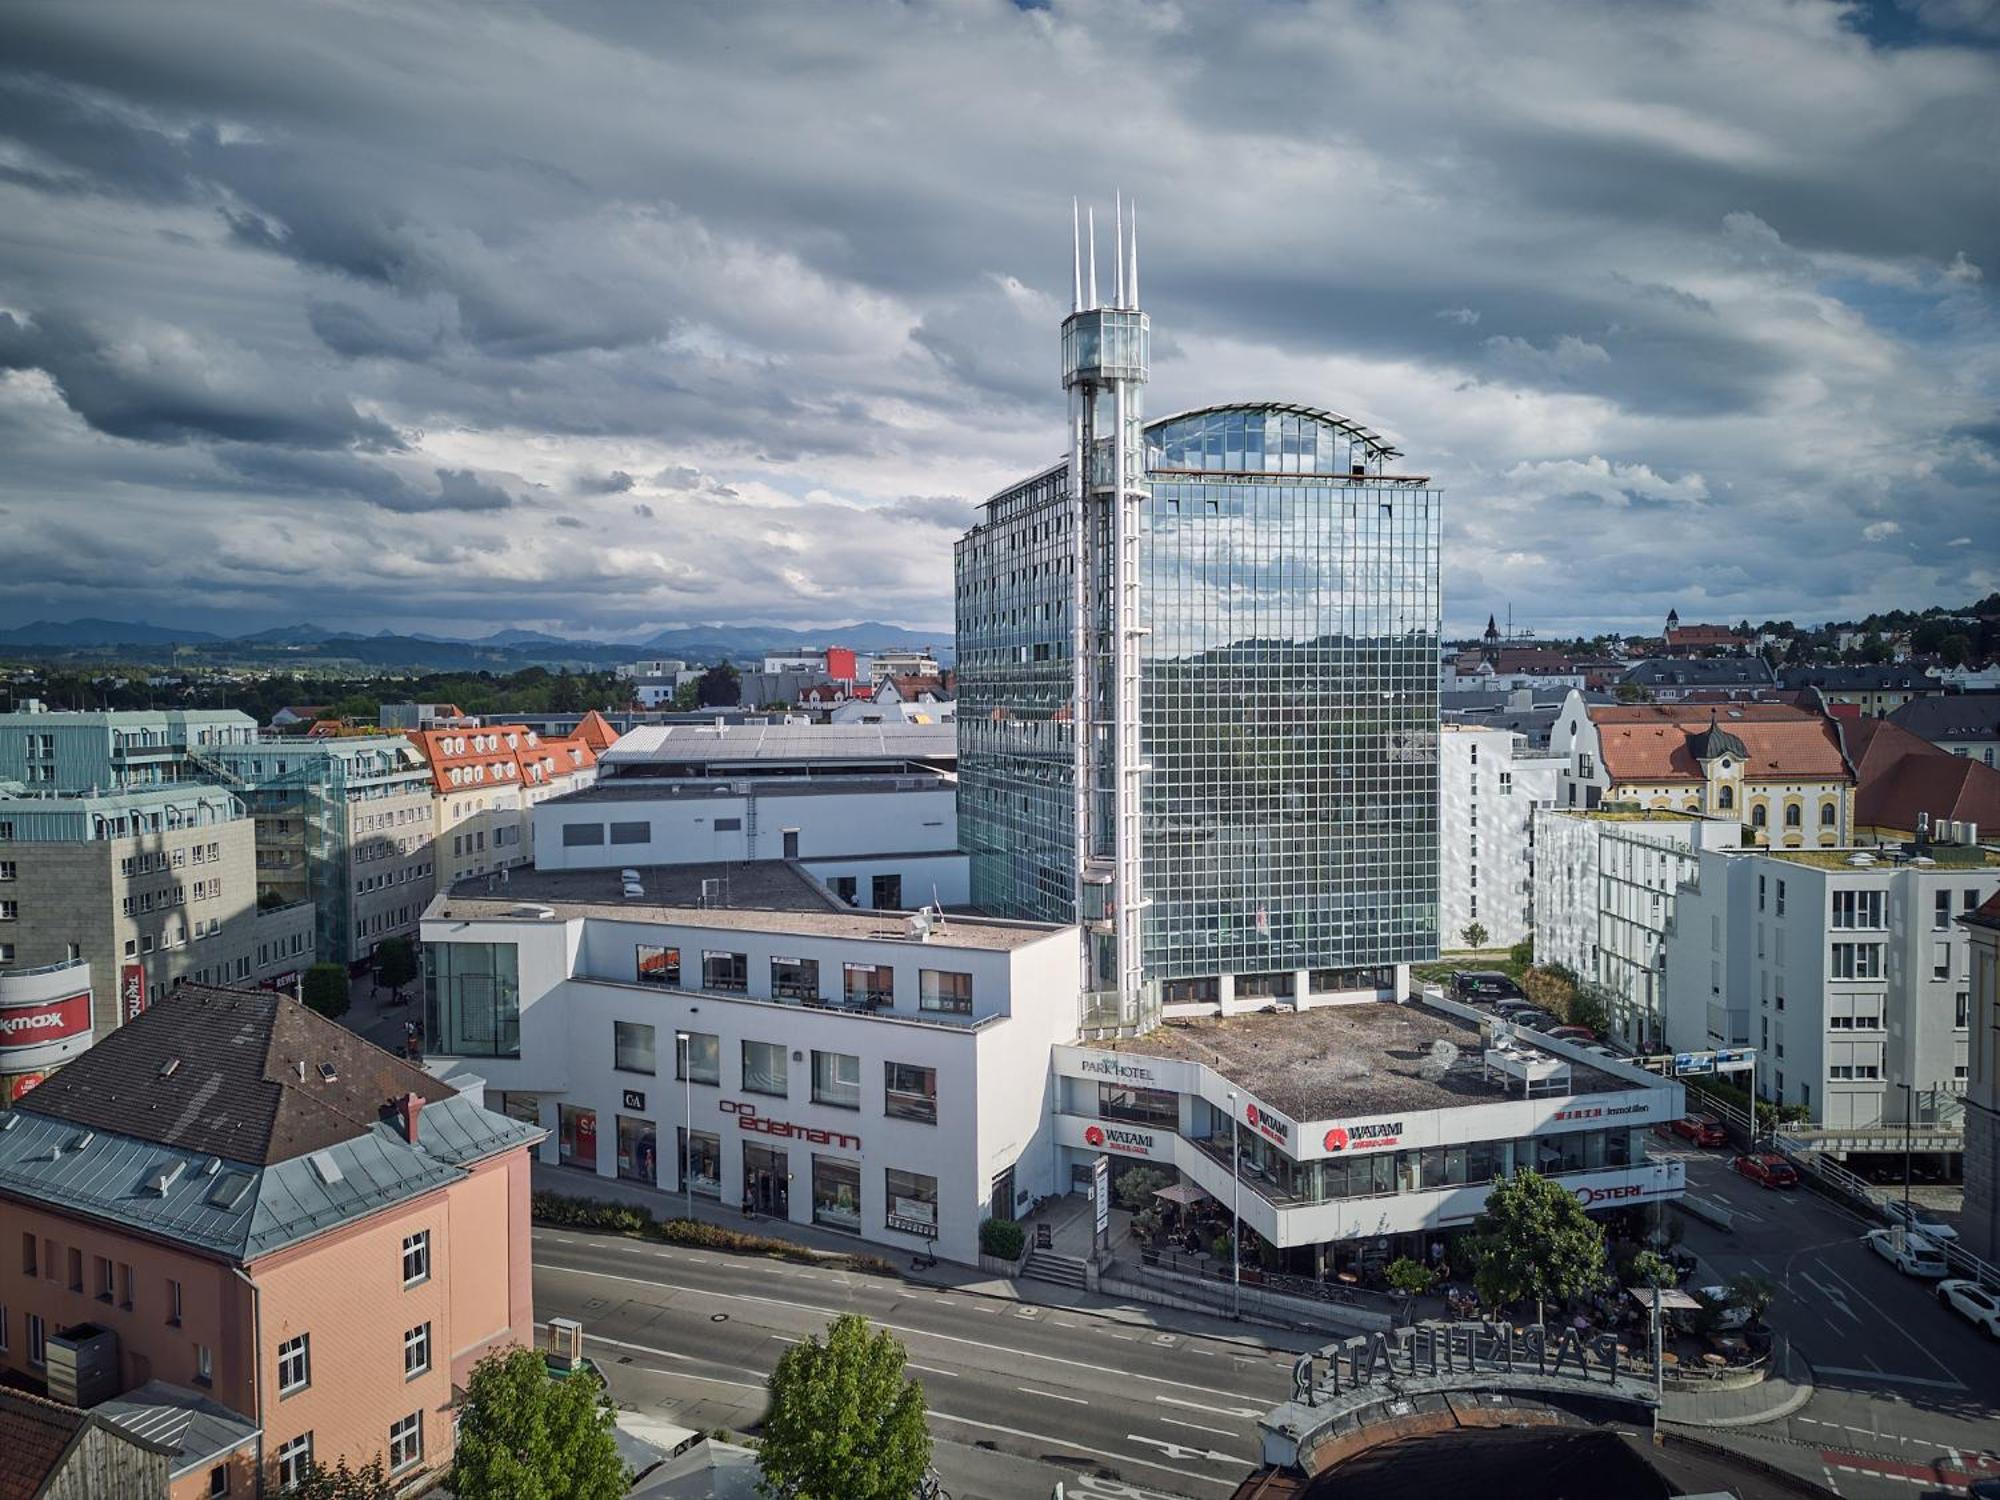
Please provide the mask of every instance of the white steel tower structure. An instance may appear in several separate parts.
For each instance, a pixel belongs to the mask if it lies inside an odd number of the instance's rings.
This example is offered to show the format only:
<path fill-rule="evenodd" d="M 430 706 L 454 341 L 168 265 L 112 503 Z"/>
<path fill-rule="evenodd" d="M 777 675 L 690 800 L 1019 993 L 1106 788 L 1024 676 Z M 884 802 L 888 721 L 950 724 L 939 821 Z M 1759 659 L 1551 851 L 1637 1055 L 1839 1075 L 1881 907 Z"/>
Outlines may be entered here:
<path fill-rule="evenodd" d="M 1073 309 L 1062 328 L 1063 383 L 1070 400 L 1069 520 L 1076 543 L 1071 606 L 1075 775 L 1074 810 L 1077 844 L 1075 913 L 1084 935 L 1082 958 L 1085 1024 L 1093 1029 L 1133 1027 L 1150 1018 L 1142 1016 L 1142 796 L 1146 767 L 1141 757 L 1140 712 L 1141 652 L 1139 535 L 1147 495 L 1141 394 L 1149 373 L 1149 319 L 1139 308 L 1136 204 L 1128 236 L 1122 202 L 1116 208 L 1113 291 L 1109 305 L 1099 305 L 1093 215 L 1086 230 L 1073 213 Z"/>

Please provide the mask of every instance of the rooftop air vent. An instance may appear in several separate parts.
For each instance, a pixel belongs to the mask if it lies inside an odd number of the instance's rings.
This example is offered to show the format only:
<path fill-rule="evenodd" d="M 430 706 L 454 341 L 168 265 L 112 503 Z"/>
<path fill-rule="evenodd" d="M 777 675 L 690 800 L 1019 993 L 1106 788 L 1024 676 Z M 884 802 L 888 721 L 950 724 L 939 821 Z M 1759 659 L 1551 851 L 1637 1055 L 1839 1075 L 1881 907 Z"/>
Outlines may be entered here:
<path fill-rule="evenodd" d="M 148 1180 L 149 1189 L 158 1196 L 164 1197 L 169 1189 L 180 1179 L 184 1172 L 186 1163 L 180 1160 L 173 1160 L 163 1164 L 152 1173 Z"/>
<path fill-rule="evenodd" d="M 321 1062 L 318 1066 L 317 1071 L 322 1084 L 330 1084 L 337 1081 L 338 1075 L 335 1065 L 331 1062 Z"/>

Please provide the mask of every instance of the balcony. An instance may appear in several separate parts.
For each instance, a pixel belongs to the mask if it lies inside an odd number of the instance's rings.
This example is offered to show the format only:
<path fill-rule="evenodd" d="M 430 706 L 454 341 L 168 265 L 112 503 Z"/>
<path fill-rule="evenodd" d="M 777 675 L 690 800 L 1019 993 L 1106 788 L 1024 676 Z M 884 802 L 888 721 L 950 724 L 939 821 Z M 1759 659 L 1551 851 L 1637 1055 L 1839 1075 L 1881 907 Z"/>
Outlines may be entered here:
<path fill-rule="evenodd" d="M 940 1012 L 895 1011 L 887 1002 L 875 1007 L 839 999 L 777 995 L 766 996 L 708 988 L 647 984 L 583 974 L 572 975 L 571 982 L 616 988 L 651 997 L 676 996 L 695 1001 L 709 1001 L 799 1010 L 871 1021 L 928 1027 L 955 1032 L 971 1033 L 1006 1018 L 999 1015 L 976 1017 Z"/>

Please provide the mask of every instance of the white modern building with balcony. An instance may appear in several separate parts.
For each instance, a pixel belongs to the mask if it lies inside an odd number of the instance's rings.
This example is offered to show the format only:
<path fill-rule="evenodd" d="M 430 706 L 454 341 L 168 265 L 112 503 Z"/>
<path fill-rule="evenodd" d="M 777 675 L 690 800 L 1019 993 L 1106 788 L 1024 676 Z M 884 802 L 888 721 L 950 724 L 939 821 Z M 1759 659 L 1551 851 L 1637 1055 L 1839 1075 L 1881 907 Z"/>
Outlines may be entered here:
<path fill-rule="evenodd" d="M 1476 925 L 1485 931 L 1484 947 L 1508 947 L 1529 937 L 1534 930 L 1535 810 L 1554 805 L 1567 757 L 1530 748 L 1526 738 L 1510 730 L 1446 722 L 1439 726 L 1439 884 L 1440 944 L 1446 948 L 1474 946 L 1465 934 Z"/>
<path fill-rule="evenodd" d="M 796 864 L 769 863 L 644 868 L 635 897 L 618 871 L 521 872 L 501 900 L 457 890 L 436 899 L 425 917 L 427 1029 L 432 1051 L 487 1080 L 492 1106 L 550 1129 L 542 1160 L 593 1176 L 659 1190 L 662 1213 L 684 1192 L 907 1250 L 932 1244 L 946 1259 L 973 1261 L 981 1219 L 1022 1215 L 1035 1198 L 1056 1190 L 1049 1050 L 1076 1035 L 1075 930 L 1027 922 L 854 911 Z"/>

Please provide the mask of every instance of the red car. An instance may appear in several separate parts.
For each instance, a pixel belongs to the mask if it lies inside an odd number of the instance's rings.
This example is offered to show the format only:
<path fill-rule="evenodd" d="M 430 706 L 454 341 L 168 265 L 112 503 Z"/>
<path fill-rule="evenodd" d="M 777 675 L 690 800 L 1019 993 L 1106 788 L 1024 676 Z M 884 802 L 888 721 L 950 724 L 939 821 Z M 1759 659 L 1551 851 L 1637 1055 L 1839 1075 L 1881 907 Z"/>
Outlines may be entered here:
<path fill-rule="evenodd" d="M 1781 1189 L 1798 1187 L 1800 1179 L 1796 1169 L 1782 1157 L 1772 1154 L 1747 1154 L 1736 1157 L 1733 1166 L 1738 1173 L 1768 1188 Z"/>
<path fill-rule="evenodd" d="M 1701 1147 L 1725 1145 L 1727 1141 L 1727 1134 L 1720 1122 L 1710 1116 L 1690 1114 L 1671 1122 L 1669 1128 L 1674 1134 L 1682 1137 Z"/>

